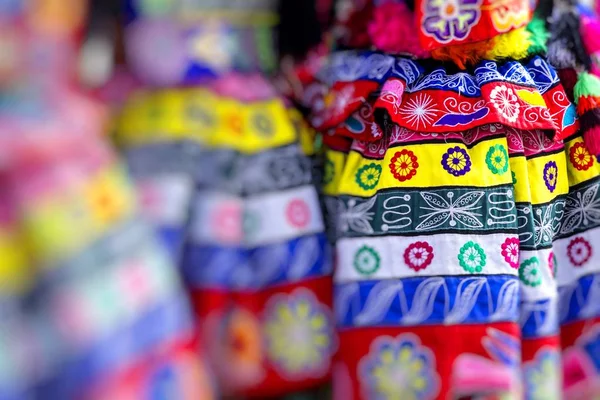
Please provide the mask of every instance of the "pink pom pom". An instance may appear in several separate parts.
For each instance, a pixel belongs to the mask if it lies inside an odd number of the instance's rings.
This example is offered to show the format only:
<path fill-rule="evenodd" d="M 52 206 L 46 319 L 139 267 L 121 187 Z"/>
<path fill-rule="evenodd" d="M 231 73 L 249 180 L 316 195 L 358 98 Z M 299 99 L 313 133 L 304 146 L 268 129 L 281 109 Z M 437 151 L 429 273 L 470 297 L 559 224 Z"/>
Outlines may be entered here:
<path fill-rule="evenodd" d="M 396 54 L 409 54 L 421 58 L 425 58 L 429 57 L 429 53 L 421 48 L 416 32 L 418 31 L 415 22 L 413 14 L 403 2 L 387 2 L 376 7 L 371 21 L 368 26 L 368 31 L 371 41 L 376 48 L 383 51 Z"/>
<path fill-rule="evenodd" d="M 581 19 L 581 33 L 585 48 L 590 53 L 594 53 L 600 51 L 600 21 L 597 19 L 584 16 Z"/>

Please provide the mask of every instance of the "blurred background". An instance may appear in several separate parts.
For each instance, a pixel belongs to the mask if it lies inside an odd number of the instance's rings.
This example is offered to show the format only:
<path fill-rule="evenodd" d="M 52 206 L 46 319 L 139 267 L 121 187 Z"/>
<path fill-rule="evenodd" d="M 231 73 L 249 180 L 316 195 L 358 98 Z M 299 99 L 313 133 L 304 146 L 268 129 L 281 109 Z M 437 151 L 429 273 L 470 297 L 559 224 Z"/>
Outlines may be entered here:
<path fill-rule="evenodd" d="M 0 399 L 108 399 L 329 398 L 330 363 L 336 346 L 331 320 L 331 253 L 317 192 L 319 139 L 304 122 L 301 111 L 285 94 L 294 95 L 294 82 L 288 78 L 307 52 L 319 44 L 332 18 L 334 6 L 331 0 L 13 0 L 0 0 L 0 329 Z"/>

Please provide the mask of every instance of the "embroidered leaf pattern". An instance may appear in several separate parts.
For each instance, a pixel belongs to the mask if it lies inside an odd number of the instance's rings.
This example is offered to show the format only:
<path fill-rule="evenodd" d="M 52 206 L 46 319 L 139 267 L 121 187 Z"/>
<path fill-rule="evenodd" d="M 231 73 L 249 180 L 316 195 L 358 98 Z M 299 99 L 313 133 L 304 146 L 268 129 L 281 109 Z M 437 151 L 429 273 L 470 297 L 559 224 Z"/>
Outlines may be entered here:
<path fill-rule="evenodd" d="M 516 315 L 517 315 L 520 298 L 519 293 L 519 282 L 516 280 L 509 280 L 503 284 L 499 292 L 497 302 L 496 310 L 490 317 L 490 321 L 496 321 L 513 320 Z"/>
<path fill-rule="evenodd" d="M 590 318 L 598 316 L 600 311 L 600 278 L 597 274 L 593 279 L 590 286 L 587 297 L 584 303 L 580 309 L 578 316 L 581 318 Z"/>
<path fill-rule="evenodd" d="M 555 334 L 557 331 L 559 325 L 558 316 L 558 305 L 556 299 L 550 299 L 550 300 L 541 304 L 541 306 L 545 309 L 539 313 L 544 315 L 544 319 L 542 323 L 537 326 L 536 334 L 545 336 Z"/>
<path fill-rule="evenodd" d="M 453 201 L 452 192 L 448 192 L 449 200 L 447 200 L 438 194 L 430 192 L 423 192 L 420 195 L 429 207 L 420 207 L 421 210 L 430 211 L 419 217 L 424 219 L 416 228 L 417 231 L 425 231 L 437 228 L 443 225 L 447 222 L 453 227 L 459 225 L 465 228 L 473 229 L 478 228 L 483 228 L 483 223 L 481 221 L 482 213 L 475 212 L 483 207 L 479 203 L 485 194 L 483 191 L 472 191 L 462 195 L 457 199 Z"/>
<path fill-rule="evenodd" d="M 583 192 L 579 191 L 569 196 L 566 200 L 565 214 L 561 230 L 561 234 L 570 234 L 576 229 L 583 226 L 587 226 L 600 223 L 600 198 L 596 198 L 600 184 L 595 184 L 588 188 Z"/>
<path fill-rule="evenodd" d="M 466 279 L 460 282 L 457 291 L 453 307 L 451 311 L 445 319 L 445 322 L 450 324 L 463 322 L 468 317 L 474 306 L 483 288 L 487 282 L 486 278 L 478 278 Z"/>
<path fill-rule="evenodd" d="M 336 320 L 340 323 L 344 320 L 349 311 L 350 307 L 358 300 L 359 284 L 355 282 L 345 285 L 336 287 L 335 292 L 335 308 Z"/>
<path fill-rule="evenodd" d="M 314 235 L 300 239 L 296 246 L 294 256 L 291 260 L 287 275 L 288 279 L 295 281 L 304 277 L 305 277 L 318 260 L 321 252 L 319 241 Z"/>
<path fill-rule="evenodd" d="M 381 281 L 374 286 L 366 299 L 364 308 L 354 319 L 354 323 L 359 326 L 375 324 L 381 321 L 390 307 L 395 297 L 401 293 L 402 293 L 403 284 L 399 281 L 392 282 L 388 281 Z"/>
<path fill-rule="evenodd" d="M 252 254 L 251 263 L 256 274 L 256 282 L 259 287 L 265 286 L 280 274 L 282 263 L 286 262 L 289 255 L 289 249 L 287 243 L 279 243 L 281 244 L 259 248 Z M 300 255 L 296 254 L 296 258 Z"/>
<path fill-rule="evenodd" d="M 572 284 L 574 285 L 564 286 L 559 288 L 559 306 L 558 304 L 559 312 L 559 316 L 561 323 L 567 320 L 571 306 L 573 295 L 576 291 L 577 287 L 577 284 Z"/>
<path fill-rule="evenodd" d="M 437 294 L 440 288 L 447 287 L 444 278 L 436 277 L 427 279 L 420 283 L 415 292 L 410 310 L 405 314 L 401 320 L 403 324 L 411 325 L 420 323 L 424 321 L 432 314 Z M 447 305 L 447 294 L 446 296 L 445 302 Z"/>
<path fill-rule="evenodd" d="M 338 206 L 339 217 L 338 221 L 341 232 L 347 232 L 351 230 L 359 233 L 370 234 L 374 232 L 370 222 L 373 219 L 374 213 L 369 211 L 376 201 L 376 197 L 372 196 L 368 201 L 362 202 L 352 199 L 347 202 L 347 207 L 341 199 Z"/>

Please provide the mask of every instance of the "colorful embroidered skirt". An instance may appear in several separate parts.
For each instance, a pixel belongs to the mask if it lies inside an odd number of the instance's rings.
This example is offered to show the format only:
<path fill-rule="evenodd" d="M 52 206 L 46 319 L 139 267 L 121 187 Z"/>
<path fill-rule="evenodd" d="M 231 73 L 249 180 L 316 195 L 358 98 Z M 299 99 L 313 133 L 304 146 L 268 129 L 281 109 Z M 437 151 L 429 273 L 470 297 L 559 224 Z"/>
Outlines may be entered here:
<path fill-rule="evenodd" d="M 491 395 L 510 398 L 559 399 L 564 396 L 595 393 L 597 355 L 594 351 L 596 313 L 592 304 L 594 275 L 600 264 L 595 263 L 594 214 L 595 188 L 600 175 L 598 161 L 591 156 L 577 135 L 576 115 L 552 68 L 539 56 L 524 63 L 487 61 L 468 71 L 458 72 L 451 69 L 367 52 L 347 52 L 334 55 L 322 76 L 321 101 L 317 95 L 311 122 L 328 133 L 355 139 L 349 153 L 331 148 L 325 161 L 324 190 L 331 213 L 335 213 L 337 235 L 334 304 L 340 344 L 333 370 L 334 394 L 339 399 L 452 398 Z M 554 137 L 570 137 L 565 143 Z"/>
<path fill-rule="evenodd" d="M 132 100 L 143 106 L 126 108 L 120 136 L 143 189 L 154 188 L 155 209 L 178 218 L 171 219 L 156 214 L 154 219 L 163 231 L 170 227 L 178 230 L 178 247 L 184 237 L 185 242 L 180 260 L 181 268 L 200 322 L 202 336 L 223 392 L 253 396 L 279 395 L 314 387 L 327 381 L 330 375 L 330 361 L 336 344 L 333 332 L 331 269 L 331 251 L 325 235 L 320 203 L 313 181 L 313 136 L 296 112 L 287 108 L 282 101 L 273 96 L 271 87 L 261 79 L 246 78 L 244 85 L 255 89 L 241 90 L 234 77 L 224 77 L 203 88 L 166 90 L 138 95 Z M 174 173 L 187 182 L 186 190 L 176 191 L 166 183 Z M 183 201 L 176 202 L 174 193 L 181 193 Z M 148 118 L 156 109 L 162 117 Z M 185 203 L 190 204 L 189 218 Z"/>
<path fill-rule="evenodd" d="M 83 97 L 62 96 L 58 102 L 13 95 L 0 111 L 3 133 L 0 139 L 0 158 L 4 159 L 0 171 L 0 295 L 2 326 L 0 333 L 0 398 L 56 398 L 67 399 L 146 398 L 169 393 L 168 397 L 212 399 L 211 384 L 195 350 L 190 308 L 170 259 L 148 225 L 139 218 L 134 194 L 125 172 L 112 151 L 96 133 L 100 130 L 98 115 L 93 113 Z M 36 110 L 33 116 L 27 110 Z"/>

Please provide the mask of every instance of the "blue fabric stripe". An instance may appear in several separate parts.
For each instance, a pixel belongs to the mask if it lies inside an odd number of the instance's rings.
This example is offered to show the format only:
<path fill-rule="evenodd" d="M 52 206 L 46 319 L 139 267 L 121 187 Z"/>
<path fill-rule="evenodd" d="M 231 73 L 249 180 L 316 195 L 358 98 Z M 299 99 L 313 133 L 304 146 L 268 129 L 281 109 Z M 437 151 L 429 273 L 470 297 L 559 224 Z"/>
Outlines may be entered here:
<path fill-rule="evenodd" d="M 245 249 L 237 247 L 205 246 L 189 245 L 184 252 L 182 267 L 184 278 L 189 286 L 196 288 L 236 289 L 259 289 L 272 285 L 289 283 L 303 279 L 318 277 L 330 274 L 332 269 L 331 260 L 331 251 L 325 233 L 319 233 L 291 240 L 286 242 L 250 249 Z"/>
<path fill-rule="evenodd" d="M 339 328 L 349 328 L 363 326 L 389 326 L 435 324 L 455 324 L 518 321 L 519 313 L 519 282 L 516 277 L 507 275 L 494 276 L 430 277 L 397 279 L 381 281 L 363 281 L 336 285 L 335 290 L 336 318 Z"/>

